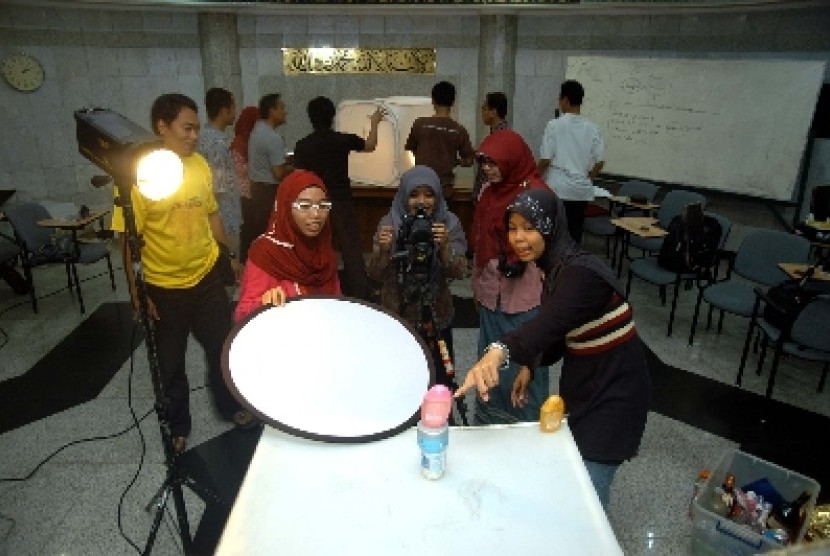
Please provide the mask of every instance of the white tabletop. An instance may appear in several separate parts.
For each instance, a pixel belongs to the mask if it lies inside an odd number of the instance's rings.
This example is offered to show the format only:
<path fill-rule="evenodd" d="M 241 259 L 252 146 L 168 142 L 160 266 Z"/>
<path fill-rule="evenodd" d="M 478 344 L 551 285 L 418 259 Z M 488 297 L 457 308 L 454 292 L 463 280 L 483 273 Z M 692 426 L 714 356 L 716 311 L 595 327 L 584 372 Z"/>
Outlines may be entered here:
<path fill-rule="evenodd" d="M 445 476 L 434 482 L 421 477 L 415 428 L 377 442 L 358 444 L 333 444 L 301 439 L 266 426 L 215 554 L 222 555 L 286 554 L 290 555 L 371 554 L 408 555 L 570 554 L 603 555 L 622 554 L 566 424 L 557 433 L 542 433 L 536 422 L 509 426 L 451 428 Z"/>

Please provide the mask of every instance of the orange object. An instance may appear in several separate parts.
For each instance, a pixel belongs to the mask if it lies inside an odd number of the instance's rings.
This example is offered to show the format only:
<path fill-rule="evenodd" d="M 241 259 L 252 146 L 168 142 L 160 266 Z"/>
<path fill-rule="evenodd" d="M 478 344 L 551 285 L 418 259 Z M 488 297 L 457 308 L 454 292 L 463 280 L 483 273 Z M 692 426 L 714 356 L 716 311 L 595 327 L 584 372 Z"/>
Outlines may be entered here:
<path fill-rule="evenodd" d="M 564 400 L 559 395 L 553 394 L 543 404 L 540 409 L 540 429 L 544 432 L 555 432 L 560 428 L 562 420 L 564 416 L 565 408 Z"/>

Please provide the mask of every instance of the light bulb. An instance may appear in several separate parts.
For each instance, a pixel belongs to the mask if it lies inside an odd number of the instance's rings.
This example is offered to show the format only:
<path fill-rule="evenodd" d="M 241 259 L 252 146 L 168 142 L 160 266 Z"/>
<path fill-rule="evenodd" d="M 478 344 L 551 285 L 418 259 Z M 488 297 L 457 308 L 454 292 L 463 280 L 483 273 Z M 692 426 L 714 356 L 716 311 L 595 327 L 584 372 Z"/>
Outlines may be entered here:
<path fill-rule="evenodd" d="M 158 149 L 147 154 L 140 159 L 137 166 L 136 177 L 137 187 L 142 194 L 149 199 L 156 201 L 164 199 L 173 194 L 180 186 L 183 180 L 183 165 L 179 156 L 168 149 Z"/>

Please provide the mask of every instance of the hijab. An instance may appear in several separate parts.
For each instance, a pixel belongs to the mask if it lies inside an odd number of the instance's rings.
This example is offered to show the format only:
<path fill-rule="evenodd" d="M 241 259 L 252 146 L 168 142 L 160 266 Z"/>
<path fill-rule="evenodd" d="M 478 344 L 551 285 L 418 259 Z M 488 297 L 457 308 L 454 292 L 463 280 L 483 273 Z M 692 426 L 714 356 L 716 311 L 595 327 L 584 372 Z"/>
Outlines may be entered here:
<path fill-rule="evenodd" d="M 396 192 L 388 216 L 391 220 L 396 242 L 398 232 L 405 215 L 409 213 L 408 201 L 411 194 L 420 186 L 428 186 L 433 192 L 435 200 L 432 216 L 433 222 L 440 222 L 446 224 L 448 231 L 459 225 L 457 217 L 450 212 L 444 196 L 439 176 L 431 167 L 420 165 L 416 165 L 402 174 L 400 186 Z M 439 257 L 435 251 L 432 258 L 432 273 L 440 272 L 440 262 Z M 429 282 L 433 295 L 437 295 L 438 281 L 434 279 Z"/>
<path fill-rule="evenodd" d="M 572 238 L 568 230 L 564 207 L 561 201 L 551 189 L 530 190 L 520 193 L 508 207 L 504 215 L 505 227 L 512 212 L 519 214 L 531 223 L 536 230 L 540 232 L 545 241 L 545 249 L 536 264 L 545 274 L 544 295 L 550 294 L 562 270 L 568 266 L 575 265 L 585 266 L 595 272 L 615 290 L 620 296 L 625 297 L 625 292 L 611 268 L 594 255 L 580 248 Z"/>
<path fill-rule="evenodd" d="M 241 112 L 238 117 L 234 128 L 235 134 L 230 147 L 231 150 L 237 153 L 247 162 L 248 158 L 248 142 L 254 126 L 259 118 L 259 108 L 252 106 L 247 106 Z"/>
<path fill-rule="evenodd" d="M 421 186 L 428 186 L 434 194 L 435 202 L 432 217 L 434 221 L 447 223 L 449 210 L 443 194 L 440 179 L 435 171 L 428 166 L 418 165 L 411 168 L 402 174 L 400 185 L 393 200 L 389 215 L 396 234 L 402 222 L 405 215 L 409 213 L 409 198 L 416 189 Z"/>
<path fill-rule="evenodd" d="M 504 217 L 506 208 L 520 192 L 529 189 L 548 188 L 539 176 L 533 154 L 521 135 L 511 130 L 501 130 L 491 133 L 481 144 L 476 154 L 493 160 L 501 173 L 502 181 L 498 183 L 491 183 L 484 188 L 475 208 L 472 227 L 472 240 L 477 267 L 485 267 L 490 260 L 499 258 L 500 254 L 507 253 L 509 259 L 515 259 L 512 249 L 506 244 L 507 231 Z"/>
<path fill-rule="evenodd" d="M 265 272 L 277 279 L 294 281 L 309 290 L 309 293 L 336 294 L 337 259 L 332 244 L 332 237 L 330 221 L 326 220 L 319 235 L 315 237 L 308 237 L 301 233 L 292 214 L 292 204 L 306 188 L 315 187 L 328 191 L 323 182 L 315 173 L 305 170 L 294 170 L 283 179 L 278 187 L 274 211 L 266 233 L 258 237 L 251 245 L 248 258 Z"/>

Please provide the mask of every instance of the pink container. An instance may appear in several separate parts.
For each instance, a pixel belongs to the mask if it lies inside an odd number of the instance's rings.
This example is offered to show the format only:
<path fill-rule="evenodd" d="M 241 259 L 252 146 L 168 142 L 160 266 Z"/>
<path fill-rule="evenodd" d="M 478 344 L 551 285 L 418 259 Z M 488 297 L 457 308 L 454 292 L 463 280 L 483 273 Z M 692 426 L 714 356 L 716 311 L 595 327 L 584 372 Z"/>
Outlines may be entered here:
<path fill-rule="evenodd" d="M 424 398 L 421 408 L 421 422 L 428 427 L 440 427 L 446 424 L 451 410 L 452 400 L 452 393 L 445 385 L 435 385 L 429 389 Z"/>

